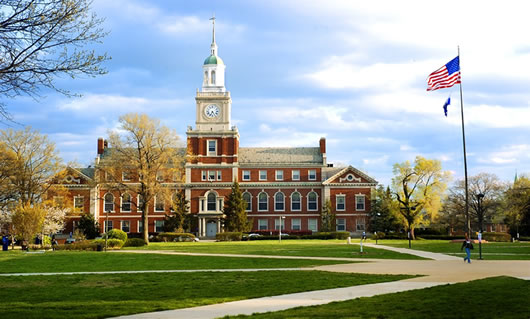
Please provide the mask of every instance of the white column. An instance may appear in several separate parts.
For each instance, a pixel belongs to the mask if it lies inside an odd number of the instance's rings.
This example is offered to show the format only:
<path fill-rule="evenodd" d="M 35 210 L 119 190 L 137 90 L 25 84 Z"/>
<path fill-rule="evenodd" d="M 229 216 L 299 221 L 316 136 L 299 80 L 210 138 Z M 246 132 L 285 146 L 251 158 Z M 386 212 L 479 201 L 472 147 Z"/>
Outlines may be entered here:
<path fill-rule="evenodd" d="M 206 236 L 206 218 L 202 218 L 202 232 L 201 236 L 204 237 Z"/>
<path fill-rule="evenodd" d="M 202 231 L 202 218 L 200 217 L 198 217 L 198 237 L 201 237 Z"/>
<path fill-rule="evenodd" d="M 221 231 L 221 220 L 219 219 L 217 219 L 217 233 L 220 233 Z"/>

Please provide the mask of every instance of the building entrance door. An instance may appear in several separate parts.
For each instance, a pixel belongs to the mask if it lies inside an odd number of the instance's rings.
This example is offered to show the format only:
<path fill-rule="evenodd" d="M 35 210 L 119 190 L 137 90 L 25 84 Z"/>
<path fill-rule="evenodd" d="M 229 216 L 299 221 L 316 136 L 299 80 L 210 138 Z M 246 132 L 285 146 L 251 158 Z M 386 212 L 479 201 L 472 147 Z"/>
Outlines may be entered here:
<path fill-rule="evenodd" d="M 209 237 L 215 237 L 217 232 L 217 222 L 215 221 L 208 221 L 206 227 L 206 236 Z"/>

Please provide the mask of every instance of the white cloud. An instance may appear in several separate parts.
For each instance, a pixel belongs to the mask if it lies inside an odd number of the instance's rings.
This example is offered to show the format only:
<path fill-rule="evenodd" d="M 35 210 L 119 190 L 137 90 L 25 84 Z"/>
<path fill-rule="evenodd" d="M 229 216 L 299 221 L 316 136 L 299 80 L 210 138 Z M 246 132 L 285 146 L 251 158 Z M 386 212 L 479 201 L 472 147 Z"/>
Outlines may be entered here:
<path fill-rule="evenodd" d="M 62 111 L 84 112 L 110 114 L 130 112 L 146 112 L 155 109 L 170 109 L 188 102 L 177 99 L 155 99 L 143 97 L 97 94 L 87 94 L 82 97 L 77 99 L 66 99 L 58 104 L 58 109 Z"/>
<path fill-rule="evenodd" d="M 509 145 L 505 146 L 502 150 L 498 151 L 491 152 L 485 156 L 478 158 L 478 163 L 493 164 L 500 164 L 498 165 L 506 164 L 523 163 L 530 160 L 530 144 L 520 144 L 516 145 Z"/>

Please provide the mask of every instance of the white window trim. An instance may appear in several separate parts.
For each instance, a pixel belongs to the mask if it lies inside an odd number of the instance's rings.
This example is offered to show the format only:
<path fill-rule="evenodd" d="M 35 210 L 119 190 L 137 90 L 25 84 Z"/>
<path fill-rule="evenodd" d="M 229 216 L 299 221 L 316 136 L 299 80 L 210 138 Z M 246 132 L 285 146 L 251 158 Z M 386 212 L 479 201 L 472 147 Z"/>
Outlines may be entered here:
<path fill-rule="evenodd" d="M 317 179 L 317 171 L 315 170 L 308 170 L 308 180 L 312 181 L 316 181 Z M 314 174 L 314 178 L 311 178 L 311 172 L 312 172 L 316 173 Z"/>
<path fill-rule="evenodd" d="M 142 221 L 140 220 L 138 221 L 137 222 L 137 232 L 140 233 L 141 232 L 140 227 L 140 223 L 142 223 Z"/>
<path fill-rule="evenodd" d="M 222 179 L 222 171 L 217 171 L 217 181 L 221 181 Z"/>
<path fill-rule="evenodd" d="M 366 229 L 366 222 L 364 218 L 359 218 L 361 219 L 356 219 L 356 231 L 365 231 Z M 359 229 L 359 225 L 362 225 L 363 226 L 362 229 Z M 362 220 L 362 224 L 361 222 Z"/>
<path fill-rule="evenodd" d="M 347 222 L 345 218 L 337 218 L 336 221 L 337 219 L 336 227 L 336 231 L 346 231 L 347 227 Z M 340 230 L 338 229 L 339 227 L 339 222 L 337 221 L 342 220 L 344 221 L 344 230 Z"/>
<path fill-rule="evenodd" d="M 130 175 L 128 178 L 126 177 L 129 172 L 125 171 L 122 171 L 122 181 L 131 181 Z"/>
<path fill-rule="evenodd" d="M 300 179 L 300 170 L 292 170 L 292 180 L 295 181 L 299 181 Z M 297 176 L 298 174 L 298 176 L 299 177 L 295 178 L 295 174 L 293 173 L 298 172 Z"/>
<path fill-rule="evenodd" d="M 258 230 L 268 230 L 269 228 L 269 220 L 267 219 L 258 219 Z M 265 229 L 261 229 L 260 227 L 263 221 L 265 222 L 265 227 L 266 225 Z"/>
<path fill-rule="evenodd" d="M 281 231 L 285 231 L 286 230 L 285 225 L 285 218 L 280 218 L 281 222 Z M 279 226 L 278 223 L 279 218 L 274 218 L 274 230 L 280 230 L 277 227 Z"/>
<path fill-rule="evenodd" d="M 137 200 L 137 212 L 144 212 L 141 210 L 140 201 L 141 195 L 137 194 L 136 198 Z"/>
<path fill-rule="evenodd" d="M 103 197 L 103 213 L 105 213 L 108 211 L 104 208 L 106 208 L 106 199 L 107 194 L 109 194 L 113 197 L 112 202 L 112 209 L 109 211 L 112 213 L 116 212 L 115 211 L 115 197 L 112 193 L 108 193 L 107 191 Z"/>
<path fill-rule="evenodd" d="M 346 209 L 346 196 L 343 194 L 337 194 L 336 197 L 336 211 L 345 211 Z M 344 207 L 343 209 L 339 209 L 338 204 L 339 206 L 339 198 L 342 198 L 343 200 Z"/>
<path fill-rule="evenodd" d="M 283 181 L 284 177 L 283 170 L 276 170 L 275 173 L 275 180 L 278 181 Z M 279 175 L 281 172 L 281 177 L 279 177 Z"/>
<path fill-rule="evenodd" d="M 154 211 L 157 212 L 165 212 L 165 203 L 163 203 L 163 209 L 161 210 L 157 209 L 157 196 L 155 196 L 154 199 Z"/>
<path fill-rule="evenodd" d="M 104 230 L 105 234 L 106 232 L 111 230 L 114 229 L 114 225 L 113 220 L 104 220 Z M 112 224 L 112 228 L 108 229 L 108 227 L 107 222 L 111 224 Z"/>
<path fill-rule="evenodd" d="M 208 174 L 207 171 L 203 171 L 205 170 L 201 171 L 201 181 L 206 181 L 207 179 Z"/>
<path fill-rule="evenodd" d="M 242 180 L 245 181 L 250 181 L 251 179 L 251 175 L 250 170 L 243 170 L 242 173 Z M 245 172 L 248 172 L 248 178 L 245 178 Z"/>
<path fill-rule="evenodd" d="M 157 232 L 158 232 L 157 229 L 157 222 L 161 222 L 162 223 L 161 228 L 162 228 L 161 232 L 163 232 L 164 221 L 162 220 L 155 220 L 154 223 L 154 231 Z"/>
<path fill-rule="evenodd" d="M 307 210 L 310 211 L 318 211 L 318 199 L 319 197 L 317 193 L 313 191 L 312 191 L 307 194 Z M 314 209 L 310 209 L 309 204 L 309 196 L 310 198 L 309 194 L 312 193 L 314 193 L 316 197 L 316 201 L 315 199 L 316 204 L 316 208 Z"/>
<path fill-rule="evenodd" d="M 308 230 L 309 230 L 313 232 L 318 232 L 318 219 L 316 218 L 310 218 L 306 221 L 308 221 Z M 311 229 L 310 226 L 310 222 L 311 220 L 315 221 L 315 229 Z"/>
<path fill-rule="evenodd" d="M 217 150 L 218 150 L 217 140 L 206 140 L 206 146 L 207 156 L 216 156 L 218 152 Z M 210 151 L 209 145 L 211 141 L 215 143 L 215 149 L 214 151 Z"/>
<path fill-rule="evenodd" d="M 286 197 L 284 193 L 280 191 L 279 191 L 274 194 L 274 211 L 281 211 L 281 212 L 285 211 L 285 199 Z M 278 194 L 282 194 L 283 196 L 283 209 L 277 209 L 276 206 L 277 202 L 276 201 L 276 195 Z"/>
<path fill-rule="evenodd" d="M 209 191 L 209 192 L 205 194 L 205 198 L 206 210 L 208 212 L 215 212 L 219 211 L 220 203 L 220 195 L 213 191 Z M 215 197 L 215 210 L 209 210 L 208 207 L 209 201 L 208 203 L 208 198 L 210 194 L 213 194 Z"/>
<path fill-rule="evenodd" d="M 243 195 L 248 194 L 249 194 L 250 198 L 249 205 L 250 203 L 249 207 L 250 205 L 250 209 L 247 209 L 244 211 L 248 212 L 252 211 L 252 194 L 249 192 L 245 191 L 244 193 L 243 191 L 242 198 L 243 196 Z"/>
<path fill-rule="evenodd" d="M 297 191 L 296 191 L 292 193 L 291 192 L 290 201 L 291 206 L 290 204 L 291 211 L 301 211 L 302 209 L 302 194 Z M 299 200 L 300 208 L 298 209 L 293 209 L 293 201 L 292 199 L 294 194 L 298 194 L 300 199 Z"/>
<path fill-rule="evenodd" d="M 260 212 L 269 211 L 269 206 L 268 208 L 269 201 L 269 197 L 268 193 L 262 191 L 262 192 L 259 193 L 257 197 L 258 207 L 258 211 Z M 260 202 L 259 197 L 260 199 L 260 194 L 261 194 L 263 193 L 265 194 L 267 198 L 266 205 L 266 209 L 260 209 Z"/>
<path fill-rule="evenodd" d="M 125 193 L 120 196 L 120 212 L 126 212 L 128 213 L 132 211 L 132 196 L 130 195 L 131 194 Z M 129 210 L 123 210 L 123 196 L 125 195 L 129 195 L 130 200 L 129 202 L 129 206 L 130 204 Z"/>
<path fill-rule="evenodd" d="M 129 231 L 125 232 L 128 233 L 130 233 L 131 228 L 131 224 L 129 220 L 121 220 L 120 223 L 120 230 L 124 231 L 123 228 L 123 226 L 124 222 L 128 222 L 129 224 Z"/>
<path fill-rule="evenodd" d="M 268 173 L 267 175 L 267 170 L 260 170 L 259 173 L 259 181 L 266 181 L 268 176 L 267 177 Z M 260 173 L 265 172 L 265 177 L 263 180 L 262 175 L 262 174 Z"/>
<path fill-rule="evenodd" d="M 216 171 L 210 170 L 209 170 L 207 174 L 207 177 L 208 181 L 215 181 L 216 179 Z"/>
<path fill-rule="evenodd" d="M 74 198 L 73 203 L 73 207 L 75 211 L 77 209 L 76 204 L 76 199 L 80 198 L 83 199 L 83 204 L 80 210 L 80 212 L 84 213 L 84 196 L 80 195 L 75 195 Z"/>
<path fill-rule="evenodd" d="M 366 209 L 366 195 L 362 194 L 356 194 L 355 197 L 355 210 L 358 211 L 365 211 Z M 362 196 L 363 200 L 363 209 L 358 209 L 357 204 L 357 198 L 361 198 Z"/>
<path fill-rule="evenodd" d="M 302 226 L 301 219 L 299 218 L 292 218 L 291 221 L 291 230 L 302 230 Z M 299 221 L 298 222 L 296 226 L 298 226 L 298 229 L 296 229 L 294 228 L 295 224 L 295 221 Z"/>

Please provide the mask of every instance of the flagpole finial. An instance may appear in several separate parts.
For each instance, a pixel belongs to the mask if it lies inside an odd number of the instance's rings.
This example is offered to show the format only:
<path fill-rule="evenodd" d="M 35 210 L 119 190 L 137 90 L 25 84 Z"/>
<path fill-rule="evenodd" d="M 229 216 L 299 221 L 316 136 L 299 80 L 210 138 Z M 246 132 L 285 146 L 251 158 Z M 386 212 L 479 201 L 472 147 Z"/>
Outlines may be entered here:
<path fill-rule="evenodd" d="M 215 22 L 216 18 L 215 17 L 215 13 L 213 13 L 212 18 L 208 19 L 212 21 L 212 29 L 213 27 L 212 36 L 212 44 L 216 43 L 215 42 Z"/>

